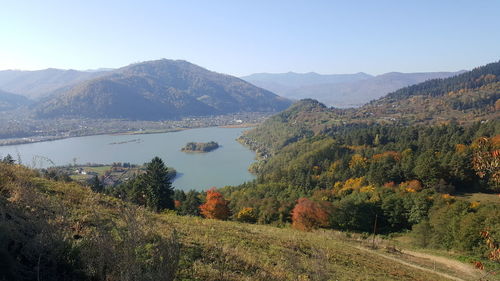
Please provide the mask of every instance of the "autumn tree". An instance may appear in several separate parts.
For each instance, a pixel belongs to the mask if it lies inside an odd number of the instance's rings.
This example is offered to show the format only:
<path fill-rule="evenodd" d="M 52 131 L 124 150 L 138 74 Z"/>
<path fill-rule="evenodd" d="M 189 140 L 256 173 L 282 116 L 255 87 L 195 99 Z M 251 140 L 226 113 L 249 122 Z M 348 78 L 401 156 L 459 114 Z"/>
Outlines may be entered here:
<path fill-rule="evenodd" d="M 475 141 L 472 146 L 473 150 L 473 167 L 479 177 L 487 179 L 491 184 L 493 190 L 500 190 L 500 134 L 492 138 L 480 138 Z"/>
<path fill-rule="evenodd" d="M 297 229 L 307 231 L 317 228 L 322 227 L 327 227 L 329 224 L 329 213 L 327 209 L 326 202 L 323 204 L 316 202 L 306 198 L 300 198 L 292 211 L 292 226 Z"/>
<path fill-rule="evenodd" d="M 241 222 L 251 223 L 255 223 L 257 220 L 257 214 L 254 208 L 246 207 L 239 211 L 237 215 L 236 214 L 236 219 Z"/>
<path fill-rule="evenodd" d="M 229 217 L 230 211 L 228 206 L 229 202 L 225 200 L 221 193 L 217 192 L 215 188 L 213 188 L 209 190 L 208 189 L 206 197 L 206 202 L 199 207 L 202 215 L 206 218 L 214 219 L 225 220 Z"/>
<path fill-rule="evenodd" d="M 485 239 L 486 244 L 488 247 L 490 251 L 488 255 L 488 258 L 493 261 L 498 262 L 500 263 L 500 243 L 496 242 L 489 232 L 487 231 L 483 231 L 479 234 Z"/>

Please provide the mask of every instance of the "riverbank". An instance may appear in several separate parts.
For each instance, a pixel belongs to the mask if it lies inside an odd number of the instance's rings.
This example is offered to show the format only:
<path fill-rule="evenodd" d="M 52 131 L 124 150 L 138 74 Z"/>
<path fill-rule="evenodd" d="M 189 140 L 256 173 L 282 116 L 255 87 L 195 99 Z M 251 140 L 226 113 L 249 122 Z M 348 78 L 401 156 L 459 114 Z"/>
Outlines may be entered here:
<path fill-rule="evenodd" d="M 220 126 L 195 127 L 183 128 L 168 129 L 150 130 L 140 130 L 117 132 L 110 132 L 94 133 L 73 135 L 61 136 L 36 136 L 24 138 L 0 139 L 0 146 L 5 146 L 26 144 L 33 143 L 52 141 L 70 138 L 79 137 L 91 136 L 106 135 L 139 135 L 158 134 L 174 132 L 178 132 L 192 129 L 207 128 L 217 127 L 218 128 L 249 128 L 254 127 L 258 124 L 253 123 L 249 124 Z"/>
<path fill-rule="evenodd" d="M 270 114 L 256 113 L 243 113 L 231 115 L 215 116 L 186 118 L 181 120 L 145 121 L 116 120 L 112 119 L 107 120 L 99 119 L 72 119 L 38 120 L 28 119 L 16 120 L 0 119 L 0 146 L 16 145 L 50 141 L 76 137 L 100 135 L 134 135 L 155 134 L 182 131 L 187 129 L 217 127 L 226 128 L 246 128 L 253 127 L 265 120 Z"/>

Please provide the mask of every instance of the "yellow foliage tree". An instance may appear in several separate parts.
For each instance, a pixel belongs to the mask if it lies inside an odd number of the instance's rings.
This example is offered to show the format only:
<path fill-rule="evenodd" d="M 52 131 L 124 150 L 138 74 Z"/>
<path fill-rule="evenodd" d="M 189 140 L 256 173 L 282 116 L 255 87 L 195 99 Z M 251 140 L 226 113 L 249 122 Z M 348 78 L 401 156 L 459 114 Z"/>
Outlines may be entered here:
<path fill-rule="evenodd" d="M 367 159 L 359 154 L 354 154 L 351 158 L 351 159 L 349 163 L 349 168 L 353 170 L 355 170 L 359 168 L 363 168 L 363 169 L 367 167 Z"/>
<path fill-rule="evenodd" d="M 255 223 L 257 220 L 257 214 L 254 208 L 246 207 L 239 211 L 237 215 L 236 214 L 236 219 L 241 222 L 251 223 Z"/>

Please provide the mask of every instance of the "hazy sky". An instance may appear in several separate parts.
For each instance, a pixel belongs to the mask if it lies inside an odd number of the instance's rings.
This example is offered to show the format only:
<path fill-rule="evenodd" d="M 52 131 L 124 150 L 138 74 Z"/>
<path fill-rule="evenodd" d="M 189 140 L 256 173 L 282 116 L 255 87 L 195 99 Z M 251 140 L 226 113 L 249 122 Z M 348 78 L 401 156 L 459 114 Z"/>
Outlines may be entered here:
<path fill-rule="evenodd" d="M 0 0 L 0 69 L 42 69 L 48 67 L 82 69 L 105 67 L 115 68 L 134 62 L 163 58 L 184 59 L 212 70 L 235 75 L 242 75 L 258 72 L 289 72 L 350 73 L 363 71 L 374 75 L 390 71 L 412 72 L 468 69 L 500 59 L 500 0 L 458 0 L 332 1 L 317 1 L 237 0 L 221 1 L 213 0 L 143 1 L 109 0 L 54 1 Z"/>

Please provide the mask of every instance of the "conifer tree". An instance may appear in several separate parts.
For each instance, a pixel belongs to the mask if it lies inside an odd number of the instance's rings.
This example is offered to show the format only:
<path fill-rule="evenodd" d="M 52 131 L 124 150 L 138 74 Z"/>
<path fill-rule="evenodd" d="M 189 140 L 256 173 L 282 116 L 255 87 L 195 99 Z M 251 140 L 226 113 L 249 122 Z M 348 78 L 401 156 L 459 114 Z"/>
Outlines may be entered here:
<path fill-rule="evenodd" d="M 160 211 L 164 209 L 174 209 L 174 203 L 172 197 L 174 192 L 171 184 L 171 180 L 168 169 L 159 157 L 155 157 L 148 163 L 146 163 L 146 173 L 141 176 L 141 180 L 146 198 L 146 206 L 154 211 Z"/>

